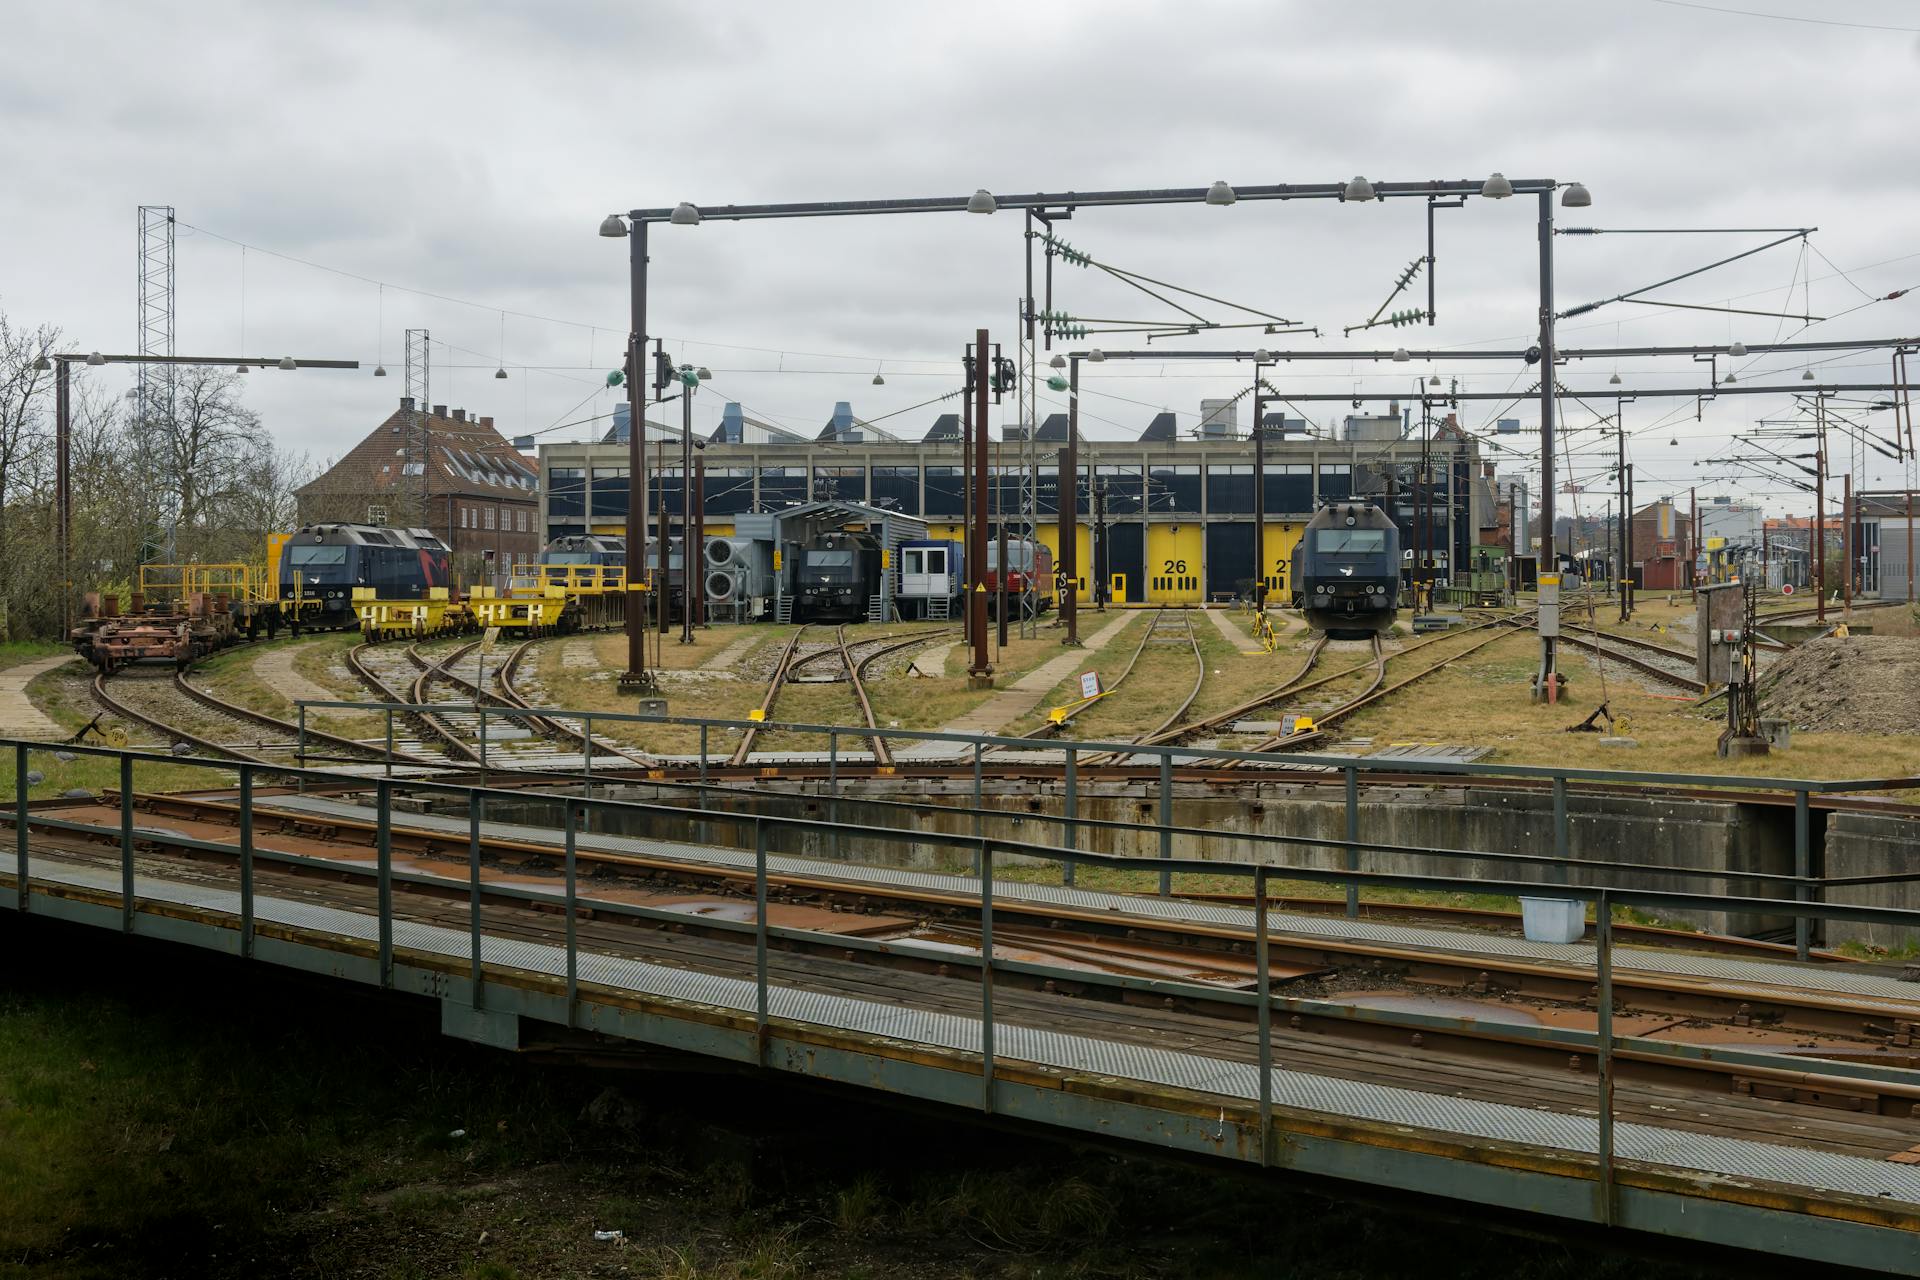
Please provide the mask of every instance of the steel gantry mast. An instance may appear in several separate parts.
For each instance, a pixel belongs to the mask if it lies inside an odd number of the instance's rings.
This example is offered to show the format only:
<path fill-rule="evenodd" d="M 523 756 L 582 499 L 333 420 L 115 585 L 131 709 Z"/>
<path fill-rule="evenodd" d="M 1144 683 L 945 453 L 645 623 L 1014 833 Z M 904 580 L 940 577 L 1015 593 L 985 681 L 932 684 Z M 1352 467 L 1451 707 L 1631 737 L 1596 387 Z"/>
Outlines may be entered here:
<path fill-rule="evenodd" d="M 430 335 L 427 329 L 406 329 L 405 334 L 405 390 L 408 416 L 405 430 L 408 455 L 420 465 L 420 526 L 432 530 L 431 505 L 430 409 L 428 402 L 430 391 Z M 452 521 L 449 517 L 446 541 L 449 548 L 453 545 Z"/>

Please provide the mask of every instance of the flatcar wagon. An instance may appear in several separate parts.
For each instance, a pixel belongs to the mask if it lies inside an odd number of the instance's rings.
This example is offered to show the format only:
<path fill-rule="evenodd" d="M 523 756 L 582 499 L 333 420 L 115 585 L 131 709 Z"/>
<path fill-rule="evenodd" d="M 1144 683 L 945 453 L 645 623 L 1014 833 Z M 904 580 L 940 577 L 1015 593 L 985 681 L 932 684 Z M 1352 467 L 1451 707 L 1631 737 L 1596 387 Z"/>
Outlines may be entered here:
<path fill-rule="evenodd" d="M 1387 514 L 1371 502 L 1336 502 L 1319 510 L 1308 523 L 1293 557 L 1294 598 L 1311 627 L 1335 638 L 1362 638 L 1389 630 L 1397 614 L 1402 562 L 1398 530 Z"/>
<path fill-rule="evenodd" d="M 896 595 L 901 618 L 905 620 L 950 618 L 958 616 L 965 589 L 964 549 L 959 542 L 951 540 L 922 540 L 903 543 L 900 550 L 899 579 Z"/>
<path fill-rule="evenodd" d="M 280 557 L 277 590 L 283 618 L 295 635 L 304 629 L 347 629 L 360 627 L 353 600 L 355 588 L 372 588 L 380 600 L 424 600 L 431 589 L 451 585 L 449 548 L 429 530 L 340 523 L 304 525 L 289 538 Z"/>

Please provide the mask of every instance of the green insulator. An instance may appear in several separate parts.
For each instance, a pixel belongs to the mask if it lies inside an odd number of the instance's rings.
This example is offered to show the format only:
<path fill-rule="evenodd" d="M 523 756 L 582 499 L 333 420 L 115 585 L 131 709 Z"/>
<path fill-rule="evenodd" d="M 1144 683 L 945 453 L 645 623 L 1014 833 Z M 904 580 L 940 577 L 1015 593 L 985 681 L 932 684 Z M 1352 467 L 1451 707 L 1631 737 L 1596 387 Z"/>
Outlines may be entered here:
<path fill-rule="evenodd" d="M 1069 379 L 1056 374 L 1048 377 L 1047 386 L 1052 390 L 1058 392 L 1067 391 L 1070 386 Z"/>

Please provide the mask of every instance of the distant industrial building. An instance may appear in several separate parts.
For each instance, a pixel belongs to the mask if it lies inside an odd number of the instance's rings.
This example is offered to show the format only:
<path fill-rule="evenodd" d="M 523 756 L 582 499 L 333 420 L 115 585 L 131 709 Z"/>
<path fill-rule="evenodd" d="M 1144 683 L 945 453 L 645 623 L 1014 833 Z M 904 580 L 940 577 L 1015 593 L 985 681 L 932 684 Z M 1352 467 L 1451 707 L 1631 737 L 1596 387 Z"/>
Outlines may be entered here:
<path fill-rule="evenodd" d="M 1449 419 L 1431 424 L 1425 449 L 1429 481 L 1415 490 L 1423 448 L 1418 424 L 1407 415 L 1349 416 L 1336 431 L 1317 436 L 1300 419 L 1265 413 L 1265 529 L 1257 551 L 1253 534 L 1253 443 L 1247 425 L 1210 401 L 1196 424 L 1167 411 L 1153 415 L 1134 440 L 1082 439 L 1078 449 L 1079 593 L 1090 599 L 1090 574 L 1104 575 L 1112 598 L 1180 603 L 1249 592 L 1258 566 L 1272 592 L 1287 591 L 1292 550 L 1307 519 L 1324 503 L 1362 495 L 1390 507 L 1408 548 L 1430 545 L 1442 578 L 1496 522 L 1476 440 Z M 897 417 L 871 424 L 841 401 L 815 431 L 763 422 L 728 403 L 719 427 L 699 441 L 707 532 L 728 535 L 737 516 L 813 501 L 860 502 L 925 520 L 932 538 L 959 537 L 965 516 L 960 417 L 944 412 L 911 433 Z M 544 444 L 539 453 L 546 482 L 540 525 L 544 539 L 571 533 L 625 533 L 628 519 L 626 406 L 619 407 L 613 429 L 598 443 Z M 1067 440 L 1067 415 L 1053 413 L 1030 430 L 1011 423 L 990 442 L 989 517 L 1023 533 L 1032 508 L 1034 534 L 1058 554 L 1059 451 Z M 678 429 L 648 422 L 650 529 L 662 508 L 676 522 L 688 487 Z M 1414 540 L 1417 512 L 1434 532 Z"/>

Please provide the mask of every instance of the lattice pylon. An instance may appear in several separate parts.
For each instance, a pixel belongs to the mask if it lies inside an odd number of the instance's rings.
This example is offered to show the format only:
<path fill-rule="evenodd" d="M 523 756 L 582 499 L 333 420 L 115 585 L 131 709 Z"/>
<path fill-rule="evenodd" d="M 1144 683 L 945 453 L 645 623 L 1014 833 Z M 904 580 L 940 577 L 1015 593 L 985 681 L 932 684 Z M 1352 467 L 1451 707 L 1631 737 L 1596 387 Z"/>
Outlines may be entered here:
<path fill-rule="evenodd" d="M 431 416 L 428 401 L 430 393 L 430 335 L 427 329 L 406 329 L 405 334 L 405 393 L 411 406 L 406 435 L 409 454 L 421 463 L 420 482 L 420 527 L 431 529 L 430 509 L 431 483 L 431 445 L 429 427 Z"/>
<path fill-rule="evenodd" d="M 141 205 L 138 209 L 137 354 L 170 357 L 175 356 L 175 210 L 173 206 Z M 149 412 L 149 389 L 152 384 L 162 388 L 166 399 L 165 410 L 170 417 L 173 380 L 170 369 L 163 369 L 157 376 L 145 361 L 138 365 L 138 405 L 142 414 Z"/>

